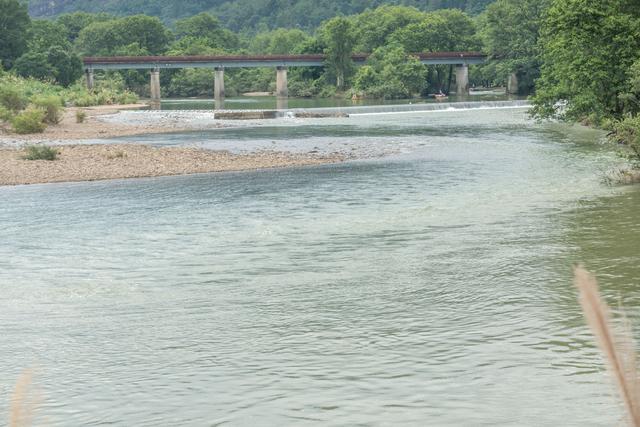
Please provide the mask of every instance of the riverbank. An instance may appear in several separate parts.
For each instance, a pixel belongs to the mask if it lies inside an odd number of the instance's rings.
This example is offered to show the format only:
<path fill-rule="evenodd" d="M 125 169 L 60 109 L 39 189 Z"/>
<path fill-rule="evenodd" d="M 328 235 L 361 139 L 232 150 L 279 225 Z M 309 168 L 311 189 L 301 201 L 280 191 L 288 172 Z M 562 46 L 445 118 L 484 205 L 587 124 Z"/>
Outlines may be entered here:
<path fill-rule="evenodd" d="M 30 144 L 63 144 L 69 141 L 90 140 L 159 133 L 177 132 L 198 129 L 223 127 L 223 125 L 204 121 L 194 115 L 187 118 L 181 117 L 176 114 L 169 114 L 154 120 L 130 120 L 126 121 L 114 119 L 121 112 L 133 112 L 149 107 L 144 104 L 129 104 L 127 105 L 110 105 L 80 108 L 71 107 L 66 108 L 60 123 L 53 125 L 49 125 L 43 133 L 19 135 L 12 132 L 9 125 L 0 126 L 0 146 L 17 147 Z M 85 113 L 85 120 L 81 123 L 77 123 L 76 114 L 79 110 Z"/>
<path fill-rule="evenodd" d="M 53 161 L 39 160 L 23 160 L 24 150 L 11 148 L 0 148 L 0 185 L 15 185 L 60 182 L 87 181 L 178 175 L 217 172 L 250 170 L 314 165 L 339 162 L 346 159 L 340 154 L 330 155 L 298 154 L 283 152 L 259 152 L 247 154 L 233 154 L 226 151 L 214 151 L 195 148 L 171 147 L 158 148 L 145 145 L 129 144 L 102 144 L 100 145 L 68 145 L 55 147 L 58 153 L 57 159 Z"/>

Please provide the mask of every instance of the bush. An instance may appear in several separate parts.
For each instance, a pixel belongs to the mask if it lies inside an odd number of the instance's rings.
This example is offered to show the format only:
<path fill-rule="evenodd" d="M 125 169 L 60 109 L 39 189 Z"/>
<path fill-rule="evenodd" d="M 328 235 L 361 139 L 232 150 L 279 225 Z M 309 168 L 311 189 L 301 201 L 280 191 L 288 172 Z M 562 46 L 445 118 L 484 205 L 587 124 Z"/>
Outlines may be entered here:
<path fill-rule="evenodd" d="M 11 121 L 14 131 L 19 134 L 41 133 L 46 129 L 46 125 L 44 122 L 45 116 L 45 112 L 39 109 L 30 108 L 16 115 Z"/>
<path fill-rule="evenodd" d="M 0 121 L 8 122 L 9 121 L 13 118 L 13 113 L 3 105 L 0 105 Z"/>
<path fill-rule="evenodd" d="M 613 123 L 613 130 L 610 134 L 610 138 L 617 142 L 628 146 L 631 152 L 630 159 L 640 166 L 640 116 L 629 117 L 617 122 Z"/>
<path fill-rule="evenodd" d="M 43 160 L 52 161 L 57 159 L 58 151 L 48 146 L 44 145 L 34 145 L 26 147 L 26 154 L 22 158 L 25 160 Z"/>
<path fill-rule="evenodd" d="M 76 123 L 84 123 L 84 122 L 86 118 L 86 112 L 82 110 L 77 110 L 76 113 Z"/>
<path fill-rule="evenodd" d="M 412 95 L 403 82 L 397 79 L 390 79 L 380 84 L 368 88 L 364 91 L 365 97 L 376 99 L 403 99 L 408 98 Z"/>
<path fill-rule="evenodd" d="M 63 117 L 63 103 L 62 98 L 54 95 L 40 95 L 32 98 L 31 103 L 45 112 L 44 122 L 50 124 L 59 124 Z"/>
<path fill-rule="evenodd" d="M 14 112 L 20 111 L 26 107 L 28 102 L 27 98 L 24 94 L 19 91 L 17 87 L 10 86 L 6 84 L 0 85 L 0 104 L 6 108 Z"/>
<path fill-rule="evenodd" d="M 70 102 L 77 107 L 87 107 L 99 105 L 126 104 L 136 103 L 138 101 L 138 97 L 134 93 L 127 91 L 121 92 L 109 89 L 101 89 L 94 92 L 89 92 L 85 90 L 78 90 L 71 93 L 69 97 Z"/>
<path fill-rule="evenodd" d="M 53 66 L 48 61 L 46 53 L 40 52 L 27 52 L 16 60 L 13 69 L 20 77 L 32 77 L 41 80 L 46 80 L 48 79 L 53 80 L 54 70 Z"/>
<path fill-rule="evenodd" d="M 312 82 L 305 81 L 293 80 L 289 85 L 289 95 L 295 97 L 313 97 L 314 95 L 313 89 Z"/>

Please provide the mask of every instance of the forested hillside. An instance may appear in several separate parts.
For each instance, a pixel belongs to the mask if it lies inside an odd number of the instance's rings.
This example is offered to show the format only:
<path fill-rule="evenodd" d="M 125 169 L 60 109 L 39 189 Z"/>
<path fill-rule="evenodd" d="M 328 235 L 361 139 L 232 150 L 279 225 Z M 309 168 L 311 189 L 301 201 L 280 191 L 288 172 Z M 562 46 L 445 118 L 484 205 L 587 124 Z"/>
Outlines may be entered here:
<path fill-rule="evenodd" d="M 167 23 L 205 11 L 210 12 L 218 16 L 225 26 L 235 31 L 246 30 L 285 28 L 293 28 L 312 29 L 318 26 L 322 21 L 341 14 L 347 15 L 359 13 L 368 8 L 374 8 L 384 4 L 413 6 L 419 9 L 427 11 L 449 8 L 459 8 L 471 14 L 480 13 L 492 0 L 344 0 L 340 1 L 330 0 L 194 0 L 179 2 L 171 0 L 30 0 L 29 5 L 30 14 L 35 17 L 47 17 L 76 11 L 103 12 L 119 15 L 145 14 L 159 17 Z"/>

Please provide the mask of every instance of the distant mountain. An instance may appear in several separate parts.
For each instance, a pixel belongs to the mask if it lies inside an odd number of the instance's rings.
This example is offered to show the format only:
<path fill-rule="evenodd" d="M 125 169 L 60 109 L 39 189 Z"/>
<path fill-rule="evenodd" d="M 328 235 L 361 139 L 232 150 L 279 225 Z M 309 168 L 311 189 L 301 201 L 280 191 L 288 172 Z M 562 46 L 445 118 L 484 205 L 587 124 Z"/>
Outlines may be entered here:
<path fill-rule="evenodd" d="M 205 11 L 213 13 L 218 16 L 227 27 L 236 31 L 242 30 L 269 29 L 280 27 L 310 29 L 314 28 L 324 20 L 340 14 L 346 15 L 359 13 L 368 8 L 374 8 L 384 4 L 413 6 L 423 10 L 435 10 L 445 8 L 458 8 L 473 14 L 480 13 L 492 0 L 317 0 L 189 0 L 185 1 L 165 0 L 29 0 L 29 9 L 32 17 L 50 17 L 65 13 L 80 11 L 91 12 L 104 12 L 120 15 L 145 14 L 159 17 L 166 22 L 170 22 Z"/>

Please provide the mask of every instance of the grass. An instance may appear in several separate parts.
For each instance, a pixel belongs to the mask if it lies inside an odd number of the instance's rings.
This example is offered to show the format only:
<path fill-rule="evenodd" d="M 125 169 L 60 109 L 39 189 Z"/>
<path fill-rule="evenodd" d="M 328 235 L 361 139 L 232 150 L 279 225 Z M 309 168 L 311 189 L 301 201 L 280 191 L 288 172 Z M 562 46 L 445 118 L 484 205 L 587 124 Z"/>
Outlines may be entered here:
<path fill-rule="evenodd" d="M 122 159 L 127 157 L 127 155 L 125 151 L 119 150 L 112 154 L 110 154 L 106 157 L 111 160 L 118 159 Z"/>
<path fill-rule="evenodd" d="M 26 147 L 26 154 L 22 158 L 25 160 L 40 160 L 53 161 L 57 159 L 58 154 L 57 150 L 45 145 L 32 145 Z"/>
<path fill-rule="evenodd" d="M 125 89 L 123 79 L 115 75 L 106 77 L 97 82 L 95 90 L 88 90 L 80 81 L 67 88 L 30 78 L 23 78 L 8 74 L 0 74 L 0 121 L 6 121 L 11 123 L 15 132 L 19 134 L 42 133 L 48 124 L 58 124 L 62 119 L 65 105 L 74 105 L 78 107 L 135 103 L 138 99 L 137 95 Z M 76 121 L 81 124 L 87 116 L 77 112 Z"/>
<path fill-rule="evenodd" d="M 3 105 L 0 104 L 0 122 L 9 122 L 13 117 L 13 112 L 7 108 Z"/>
<path fill-rule="evenodd" d="M 77 110 L 76 113 L 76 123 L 84 123 L 86 119 L 87 115 L 85 111 L 79 110 Z"/>
<path fill-rule="evenodd" d="M 58 124 L 62 120 L 64 111 L 63 106 L 63 101 L 60 96 L 52 95 L 40 95 L 38 96 L 34 96 L 31 100 L 32 105 L 33 105 L 45 112 L 44 122 L 48 124 Z"/>
<path fill-rule="evenodd" d="M 45 118 L 46 114 L 43 110 L 36 108 L 29 108 L 14 116 L 11 120 L 11 123 L 14 131 L 19 134 L 24 134 L 41 133 L 46 129 Z"/>
<path fill-rule="evenodd" d="M 48 98 L 55 97 L 61 100 L 61 105 L 72 105 L 80 107 L 103 105 L 134 103 L 138 101 L 138 96 L 127 90 L 123 81 L 119 76 L 110 76 L 96 81 L 96 88 L 90 91 L 79 81 L 66 88 L 61 86 L 31 78 L 23 78 L 8 74 L 0 75 L 0 104 L 15 112 L 25 109 L 30 102 L 39 97 Z"/>
<path fill-rule="evenodd" d="M 585 317 L 598 345 L 606 358 L 609 370 L 614 380 L 628 415 L 628 421 L 631 426 L 640 427 L 640 384 L 633 336 L 628 322 L 625 318 L 621 329 L 614 328 L 609 308 L 600 295 L 598 284 L 596 278 L 582 267 L 578 266 L 574 271 L 574 282 L 579 291 L 579 298 Z"/>
<path fill-rule="evenodd" d="M 28 98 L 22 90 L 17 86 L 13 85 L 9 82 L 2 81 L 0 84 L 0 105 L 9 110 L 16 112 L 26 108 L 28 102 Z"/>
<path fill-rule="evenodd" d="M 31 370 L 25 370 L 20 376 L 16 384 L 12 398 L 11 397 L 9 416 L 9 427 L 24 427 L 32 425 L 36 406 L 36 400 L 32 388 L 32 380 L 33 374 Z"/>

